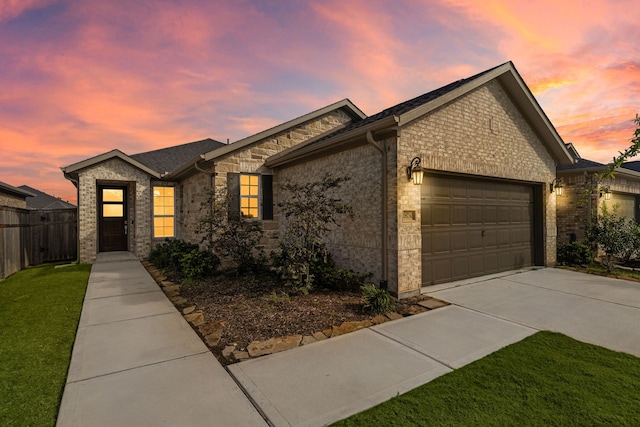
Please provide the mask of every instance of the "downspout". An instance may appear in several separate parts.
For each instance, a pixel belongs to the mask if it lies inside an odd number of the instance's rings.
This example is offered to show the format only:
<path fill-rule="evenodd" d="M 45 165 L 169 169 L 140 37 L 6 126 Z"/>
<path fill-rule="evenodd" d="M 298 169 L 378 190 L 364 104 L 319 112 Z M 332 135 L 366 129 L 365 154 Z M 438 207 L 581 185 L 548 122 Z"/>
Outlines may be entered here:
<path fill-rule="evenodd" d="M 388 197 L 387 162 L 387 157 L 386 144 L 374 140 L 373 135 L 371 131 L 367 131 L 366 137 L 368 142 L 382 154 L 382 163 L 381 167 L 382 183 L 382 211 L 381 209 L 382 218 L 382 279 L 380 283 L 380 287 L 386 289 L 388 286 L 388 272 L 389 268 L 388 249 Z"/>

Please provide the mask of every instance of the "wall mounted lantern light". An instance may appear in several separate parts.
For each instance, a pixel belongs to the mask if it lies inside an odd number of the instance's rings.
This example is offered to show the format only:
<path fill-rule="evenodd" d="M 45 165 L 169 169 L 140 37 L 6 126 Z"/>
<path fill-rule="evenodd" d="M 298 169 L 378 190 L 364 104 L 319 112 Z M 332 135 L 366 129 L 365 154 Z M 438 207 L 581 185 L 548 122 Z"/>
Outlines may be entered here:
<path fill-rule="evenodd" d="M 604 197 L 605 200 L 610 200 L 611 198 L 611 194 L 610 187 L 608 186 L 604 186 L 600 191 L 600 197 Z"/>
<path fill-rule="evenodd" d="M 423 180 L 424 172 L 420 165 L 421 161 L 420 157 L 416 157 L 412 159 L 412 160 L 406 170 L 407 172 L 408 180 L 413 180 L 414 185 L 421 185 Z"/>
<path fill-rule="evenodd" d="M 552 194 L 555 190 L 557 196 L 561 196 L 563 193 L 563 187 L 562 182 L 560 178 L 555 178 L 550 185 L 550 191 Z"/>

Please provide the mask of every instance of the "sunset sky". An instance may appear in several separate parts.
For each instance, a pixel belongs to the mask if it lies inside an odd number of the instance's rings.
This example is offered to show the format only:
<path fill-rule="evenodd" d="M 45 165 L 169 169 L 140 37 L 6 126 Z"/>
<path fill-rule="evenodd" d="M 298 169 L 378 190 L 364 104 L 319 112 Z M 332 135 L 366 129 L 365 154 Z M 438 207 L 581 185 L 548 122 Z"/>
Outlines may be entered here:
<path fill-rule="evenodd" d="M 59 168 L 118 147 L 128 155 L 207 138 L 232 142 L 347 97 L 368 115 L 511 59 L 565 142 L 573 142 L 583 157 L 605 163 L 627 146 L 635 128 L 633 120 L 640 107 L 640 1 L 595 1 L 447 0 L 431 1 L 321 0 L 225 1 L 199 0 L 0 0 L 0 180 L 15 186 L 25 184 L 75 203 L 76 188 L 64 178 Z"/>

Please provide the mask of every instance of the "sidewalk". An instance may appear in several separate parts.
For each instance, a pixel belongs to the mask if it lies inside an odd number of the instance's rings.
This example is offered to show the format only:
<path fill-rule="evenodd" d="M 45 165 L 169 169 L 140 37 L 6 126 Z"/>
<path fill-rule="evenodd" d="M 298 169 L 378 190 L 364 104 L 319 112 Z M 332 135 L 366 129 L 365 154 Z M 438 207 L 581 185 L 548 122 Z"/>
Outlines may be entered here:
<path fill-rule="evenodd" d="M 169 426 L 192 425 L 263 426 L 267 424 L 233 380 L 167 298 L 140 263 L 129 253 L 101 253 L 91 272 L 58 419 L 57 426 Z"/>

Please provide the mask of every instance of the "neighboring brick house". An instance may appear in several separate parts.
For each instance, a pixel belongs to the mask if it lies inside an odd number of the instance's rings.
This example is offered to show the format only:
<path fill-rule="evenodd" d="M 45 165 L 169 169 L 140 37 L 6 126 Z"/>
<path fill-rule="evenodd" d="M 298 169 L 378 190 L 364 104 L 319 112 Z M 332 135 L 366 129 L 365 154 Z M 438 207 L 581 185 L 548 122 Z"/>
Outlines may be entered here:
<path fill-rule="evenodd" d="M 425 286 L 534 265 L 554 265 L 556 253 L 556 194 L 550 191 L 550 185 L 556 177 L 556 166 L 574 162 L 571 154 L 512 64 L 509 62 L 472 77 L 461 80 L 390 108 L 320 139 L 272 157 L 265 163 L 279 180 L 299 182 L 326 172 L 351 178 L 342 189 L 341 197 L 350 199 L 355 210 L 355 219 L 344 224 L 330 236 L 329 246 L 339 266 L 351 268 L 363 273 L 369 272 L 400 297 L 415 295 Z M 425 173 L 422 185 L 415 185 L 408 177 L 407 169 L 417 157 Z"/>
<path fill-rule="evenodd" d="M 0 206 L 4 206 L 18 208 L 27 208 L 27 198 L 35 197 L 35 194 L 29 191 L 16 187 L 10 185 L 0 181 Z"/>
<path fill-rule="evenodd" d="M 265 159 L 295 145 L 362 119 L 366 116 L 348 100 L 343 100 L 229 145 L 209 139 L 134 155 L 128 155 L 116 149 L 62 168 L 65 177 L 73 182 L 78 191 L 79 227 L 79 257 L 81 262 L 93 262 L 98 252 L 117 251 L 130 251 L 140 259 L 146 257 L 153 245 L 167 238 L 180 238 L 198 243 L 202 237 L 196 231 L 206 191 L 213 187 L 229 189 L 236 210 L 262 221 L 268 236 L 277 229 L 273 207 L 274 192 L 271 172 L 263 166 Z"/>
<path fill-rule="evenodd" d="M 601 213 L 604 205 L 618 216 L 636 220 L 640 220 L 640 161 L 625 162 L 621 168 L 616 169 L 615 178 L 598 183 L 595 174 L 602 173 L 608 167 L 604 164 L 580 158 L 579 154 L 574 149 L 573 154 L 576 159 L 576 164 L 558 166 L 557 175 L 563 188 L 562 195 L 557 197 L 558 243 L 567 243 L 575 240 L 580 241 L 585 238 L 585 227 L 592 213 Z"/>
<path fill-rule="evenodd" d="M 321 178 L 325 173 L 352 178 L 339 190 L 342 198 L 350 201 L 357 215 L 332 233 L 327 243 L 339 267 L 373 275 L 373 280 L 385 284 L 396 296 L 405 297 L 417 294 L 423 286 L 535 265 L 554 265 L 556 245 L 556 195 L 548 189 L 556 176 L 556 165 L 572 164 L 573 157 L 510 61 L 469 78 L 461 80 L 368 117 L 347 99 L 229 145 L 208 140 L 131 156 L 115 150 L 63 168 L 66 177 L 78 187 L 81 262 L 93 261 L 99 251 L 128 250 L 143 259 L 153 244 L 167 236 L 200 242 L 197 228 L 206 190 L 213 188 L 227 191 L 232 209 L 261 222 L 267 231 L 264 246 L 272 249 L 285 225 L 279 218 L 277 203 L 282 182 L 307 182 Z M 425 173 L 422 185 L 414 185 L 409 181 L 406 168 L 419 162 Z"/>

